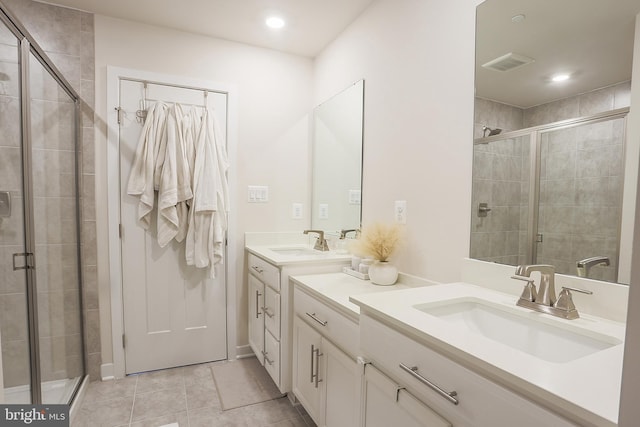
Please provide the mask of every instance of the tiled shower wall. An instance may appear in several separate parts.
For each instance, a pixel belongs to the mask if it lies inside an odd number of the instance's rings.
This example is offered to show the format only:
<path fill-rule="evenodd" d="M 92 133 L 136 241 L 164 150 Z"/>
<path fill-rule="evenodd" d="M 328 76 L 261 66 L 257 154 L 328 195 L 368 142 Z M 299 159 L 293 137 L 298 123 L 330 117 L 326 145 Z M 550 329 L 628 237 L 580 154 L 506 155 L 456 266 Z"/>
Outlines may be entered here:
<path fill-rule="evenodd" d="M 474 147 L 471 257 L 491 261 L 517 264 L 523 261 L 515 262 L 515 216 L 503 214 L 505 206 L 515 211 L 516 192 L 514 165 L 522 161 L 521 173 L 528 174 L 528 157 L 517 158 L 521 154 L 528 156 L 528 150 L 516 151 L 512 139 Z M 526 109 L 519 108 L 479 98 L 475 102 L 474 138 L 482 137 L 482 126 L 503 128 L 504 132 L 541 125 L 567 119 L 591 115 L 629 106 L 631 83 L 626 82 L 573 97 Z M 609 194 L 617 194 L 622 183 L 620 175 L 623 165 L 614 159 L 611 167 L 600 169 L 600 175 L 606 170 L 606 176 L 591 176 L 594 171 L 588 172 L 590 165 L 597 163 L 596 159 L 622 155 L 623 146 L 619 144 L 620 123 L 608 122 L 588 129 L 576 130 L 565 133 L 567 145 L 554 144 L 555 150 L 559 147 L 578 149 L 570 156 L 581 159 L 582 163 L 574 163 L 574 174 L 592 181 L 575 181 L 583 191 L 588 183 L 596 189 L 603 189 L 607 186 Z M 575 274 L 575 259 L 583 259 L 582 253 L 592 253 L 596 241 L 602 243 L 614 259 L 611 225 L 607 225 L 607 232 L 598 232 L 595 236 L 587 235 L 583 229 L 574 234 L 580 241 L 573 239 L 556 239 L 552 235 L 538 247 L 542 261 L 557 265 L 560 271 Z M 520 207 L 522 207 L 519 226 L 520 232 L 518 256 L 522 256 L 526 242 L 526 199 L 528 195 L 528 184 L 521 174 Z M 495 204 L 493 196 L 498 196 L 497 202 L 508 204 L 490 212 L 494 219 L 477 218 L 478 202 L 485 201 Z M 596 202 L 594 196 L 585 201 L 583 197 L 572 191 L 560 198 L 562 204 L 569 198 L 586 211 Z M 609 268 L 595 267 L 591 276 L 611 281 L 617 267 L 613 265 Z M 562 187 L 555 187 L 550 183 L 542 186 L 542 201 L 549 203 Z M 612 216 L 611 209 L 599 206 L 604 213 L 593 220 L 599 224 Z M 571 264 L 566 255 L 561 258 L 554 258 L 553 253 L 571 253 Z M 507 166 L 506 170 L 498 171 L 502 164 Z M 604 137 L 602 131 L 612 131 Z M 561 139 L 560 133 L 552 138 Z M 617 167 L 618 173 L 609 172 Z M 602 225 L 593 225 L 599 229 Z"/>
<path fill-rule="evenodd" d="M 517 265 L 524 261 L 527 228 L 529 183 L 529 137 L 518 137 L 474 146 L 473 188 L 472 195 L 471 257 L 478 259 L 512 265 Z M 487 203 L 491 211 L 484 217 L 478 210 L 480 203 Z"/>
<path fill-rule="evenodd" d="M 80 143 L 81 149 L 80 157 L 81 223 L 81 235 L 83 275 L 82 292 L 84 334 L 85 347 L 84 354 L 91 380 L 99 379 L 101 359 L 97 285 L 96 254 L 94 167 L 94 38 L 93 15 L 74 10 L 49 5 L 29 0 L 5 0 L 6 5 L 28 30 L 81 97 L 83 113 L 81 119 L 83 139 Z M 79 328 L 71 324 L 70 313 L 77 302 L 72 300 L 70 292 L 59 292 L 43 286 L 38 295 L 47 311 L 43 316 L 49 319 L 52 325 L 65 325 L 70 333 L 79 333 Z M 15 362 L 17 369 L 26 369 L 22 365 L 29 362 L 25 354 L 14 355 L 6 354 L 3 345 L 3 362 L 6 382 L 6 372 L 13 372 Z M 52 245 L 46 253 L 53 255 L 47 263 L 46 268 L 61 268 L 60 274 L 72 274 L 62 261 L 55 261 L 54 255 L 58 255 Z M 64 158 L 68 151 L 64 146 L 57 150 L 47 150 L 48 157 Z M 61 367 L 61 361 L 57 361 L 52 353 L 50 376 L 44 380 L 56 378 L 56 367 Z M 66 366 L 75 365 L 67 356 L 76 357 L 75 366 L 79 365 L 79 359 L 83 355 L 69 354 L 68 349 L 58 354 L 66 354 Z M 55 127 L 47 129 L 51 132 L 47 137 L 60 137 L 63 130 Z M 50 349 L 55 354 L 57 346 L 52 343 Z M 53 210 L 65 210 L 61 206 Z M 43 129 L 47 128 L 47 123 L 43 123 Z M 67 338 L 65 342 L 71 342 L 72 338 Z"/>

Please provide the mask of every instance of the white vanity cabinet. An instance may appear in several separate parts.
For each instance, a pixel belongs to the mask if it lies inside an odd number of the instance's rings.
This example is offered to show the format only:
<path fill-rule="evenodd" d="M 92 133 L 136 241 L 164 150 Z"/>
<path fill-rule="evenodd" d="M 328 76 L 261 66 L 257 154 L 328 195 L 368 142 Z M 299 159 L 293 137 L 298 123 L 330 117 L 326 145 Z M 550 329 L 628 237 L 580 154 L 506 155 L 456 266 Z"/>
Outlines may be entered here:
<path fill-rule="evenodd" d="M 358 327 L 356 322 L 344 316 L 295 286 L 294 293 L 293 380 L 293 392 L 319 427 L 353 427 L 359 425 L 361 378 L 355 354 L 358 344 Z"/>
<path fill-rule="evenodd" d="M 350 262 L 347 257 L 333 258 L 329 255 L 323 255 L 323 259 L 315 260 L 292 259 L 284 257 L 280 260 L 266 248 L 263 252 L 267 255 L 262 254 L 261 250 L 247 248 L 248 282 L 248 317 L 249 345 L 260 362 L 268 372 L 282 393 L 287 393 L 291 391 L 292 310 L 293 295 L 289 280 L 289 275 L 296 274 L 327 273 L 339 271 Z"/>
<path fill-rule="evenodd" d="M 360 314 L 360 340 L 362 353 L 375 369 L 384 372 L 400 390 L 398 396 L 401 402 L 405 391 L 457 427 L 497 427 L 504 426 L 533 427 L 578 427 L 562 417 L 511 391 L 451 360 L 422 343 L 366 314 Z M 375 415 L 382 411 L 381 407 L 382 391 L 375 394 L 365 393 L 363 407 L 370 412 L 370 416 L 365 416 L 363 426 L 370 427 L 380 425 Z M 387 401 L 388 411 L 394 406 Z M 368 372 L 371 367 L 369 364 L 364 371 Z M 436 391 L 435 386 L 439 387 L 441 391 Z M 368 398 L 376 399 L 369 403 Z M 418 425 L 431 426 L 426 423 Z"/>

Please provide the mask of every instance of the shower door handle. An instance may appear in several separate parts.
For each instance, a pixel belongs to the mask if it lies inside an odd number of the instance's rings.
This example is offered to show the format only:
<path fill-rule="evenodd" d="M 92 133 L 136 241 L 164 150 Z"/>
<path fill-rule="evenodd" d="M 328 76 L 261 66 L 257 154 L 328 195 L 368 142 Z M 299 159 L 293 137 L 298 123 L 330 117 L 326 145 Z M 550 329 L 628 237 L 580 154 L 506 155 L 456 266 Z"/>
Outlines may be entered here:
<path fill-rule="evenodd" d="M 35 269 L 35 261 L 33 253 L 13 253 L 13 271 L 21 270 L 30 269 Z M 24 265 L 17 265 L 16 261 L 18 257 L 24 257 Z"/>

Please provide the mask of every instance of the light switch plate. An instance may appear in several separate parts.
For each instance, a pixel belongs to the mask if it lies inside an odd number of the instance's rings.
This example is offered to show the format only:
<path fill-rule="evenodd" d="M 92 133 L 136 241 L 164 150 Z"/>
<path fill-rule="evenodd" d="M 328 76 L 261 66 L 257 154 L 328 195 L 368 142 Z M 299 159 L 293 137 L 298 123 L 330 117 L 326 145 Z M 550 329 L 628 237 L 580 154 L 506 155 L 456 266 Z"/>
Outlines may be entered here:
<path fill-rule="evenodd" d="M 252 186 L 248 186 L 248 203 L 265 203 L 269 201 L 268 192 L 268 186 L 256 186 L 250 185 Z"/>
<path fill-rule="evenodd" d="M 329 217 L 329 208 L 328 204 L 319 204 L 319 209 L 318 218 L 321 219 L 328 219 Z"/>
<path fill-rule="evenodd" d="M 359 190 L 349 190 L 349 204 L 354 205 L 360 205 L 361 203 L 361 191 Z"/>
<path fill-rule="evenodd" d="M 1 191 L 0 194 L 0 217 L 10 217 L 11 215 L 11 196 L 9 192 L 7 191 Z"/>
<path fill-rule="evenodd" d="M 292 219 L 302 219 L 302 213 L 303 207 L 302 203 L 293 203 L 292 206 Z"/>

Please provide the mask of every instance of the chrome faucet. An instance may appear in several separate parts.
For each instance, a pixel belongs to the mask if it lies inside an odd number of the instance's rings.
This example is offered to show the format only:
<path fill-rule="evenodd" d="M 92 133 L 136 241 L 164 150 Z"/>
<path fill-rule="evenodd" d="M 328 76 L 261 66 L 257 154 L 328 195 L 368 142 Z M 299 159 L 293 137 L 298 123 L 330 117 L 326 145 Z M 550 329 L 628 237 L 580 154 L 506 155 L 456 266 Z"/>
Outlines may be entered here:
<path fill-rule="evenodd" d="M 356 239 L 359 235 L 361 230 L 357 229 L 342 229 L 341 231 L 340 229 L 340 234 L 339 239 L 344 240 L 349 232 L 354 232 L 355 234 Z"/>
<path fill-rule="evenodd" d="M 324 231 L 320 230 L 304 230 L 303 233 L 306 234 L 310 233 L 314 233 L 318 234 L 318 238 L 316 240 L 314 247 L 315 250 L 324 251 L 329 251 L 329 249 L 327 241 L 324 236 Z"/>
<path fill-rule="evenodd" d="M 551 265 L 542 265 L 521 265 L 516 268 L 516 274 L 510 277 L 517 280 L 525 281 L 526 285 L 516 305 L 532 309 L 536 311 L 567 319 L 575 319 L 579 317 L 578 312 L 573 302 L 571 291 L 581 292 L 587 294 L 592 294 L 591 291 L 568 287 L 563 287 L 560 293 L 556 298 L 555 283 L 555 267 Z M 541 277 L 538 289 L 534 286 L 534 281 L 530 276 L 533 271 L 539 272 Z"/>
<path fill-rule="evenodd" d="M 581 260 L 576 262 L 577 273 L 579 277 L 587 278 L 590 270 L 593 267 L 599 265 L 610 266 L 610 260 L 608 257 L 600 256 L 596 256 Z"/>

